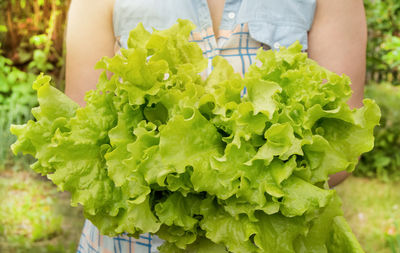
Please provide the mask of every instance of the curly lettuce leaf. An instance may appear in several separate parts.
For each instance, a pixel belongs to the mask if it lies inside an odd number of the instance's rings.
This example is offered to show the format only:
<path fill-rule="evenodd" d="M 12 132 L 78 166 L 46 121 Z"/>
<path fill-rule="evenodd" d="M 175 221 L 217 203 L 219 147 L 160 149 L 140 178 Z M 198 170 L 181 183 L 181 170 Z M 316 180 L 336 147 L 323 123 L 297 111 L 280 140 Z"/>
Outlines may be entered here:
<path fill-rule="evenodd" d="M 147 32 L 140 23 L 130 34 L 127 48 L 111 58 L 104 57 L 95 67 L 105 70 L 100 77 L 96 88 L 85 95 L 86 107 L 81 107 L 49 84 L 51 78 L 41 75 L 32 86 L 37 90 L 40 106 L 32 110 L 35 120 L 23 125 L 10 127 L 19 140 L 12 146 L 14 151 L 33 155 L 38 160 L 31 166 L 35 171 L 46 175 L 62 190 L 71 191 L 71 204 L 83 206 L 85 215 L 104 234 L 112 236 L 123 233 L 138 237 L 141 233 L 154 233 L 167 242 L 159 250 L 168 252 L 363 252 L 345 221 L 335 192 L 326 188 L 329 175 L 345 170 L 353 171 L 359 155 L 373 148 L 373 129 L 379 122 L 380 110 L 372 100 L 364 100 L 364 107 L 351 110 L 346 103 L 351 95 L 348 77 L 337 75 L 321 67 L 302 53 L 299 42 L 278 51 L 257 51 L 258 64 L 253 64 L 243 79 L 221 56 L 213 58 L 213 71 L 205 81 L 200 74 L 208 65 L 197 43 L 187 41 L 194 24 L 180 19 L 177 24 L 166 30 Z M 245 85 L 248 91 L 244 97 L 240 96 Z M 108 78 L 106 71 L 113 75 Z"/>

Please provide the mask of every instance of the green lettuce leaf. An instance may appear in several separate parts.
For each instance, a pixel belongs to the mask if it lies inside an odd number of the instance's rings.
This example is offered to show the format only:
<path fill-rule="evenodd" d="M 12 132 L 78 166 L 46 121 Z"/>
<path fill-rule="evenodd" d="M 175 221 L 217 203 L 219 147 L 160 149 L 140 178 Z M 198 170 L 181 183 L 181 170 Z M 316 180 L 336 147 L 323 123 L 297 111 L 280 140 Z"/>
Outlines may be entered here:
<path fill-rule="evenodd" d="M 12 147 L 14 153 L 22 152 L 34 156 L 37 160 L 32 166 L 33 170 L 47 176 L 62 190 L 71 191 L 71 205 L 82 205 L 86 216 L 103 234 L 112 236 L 124 233 L 137 237 L 142 233 L 154 233 L 166 241 L 160 248 L 160 252 L 283 252 L 363 252 L 344 219 L 340 208 L 341 204 L 334 190 L 328 190 L 327 183 L 329 176 L 337 172 L 354 170 L 359 156 L 373 148 L 373 130 L 380 120 L 380 108 L 371 100 L 364 100 L 364 107 L 351 110 L 346 103 L 351 95 L 348 77 L 337 75 L 321 67 L 302 52 L 299 42 L 275 52 L 259 50 L 257 56 L 258 64 L 251 65 L 244 78 L 237 74 L 225 59 L 218 57 L 213 58 L 213 71 L 204 81 L 200 74 L 208 65 L 197 43 L 187 41 L 194 24 L 185 20 L 178 20 L 177 24 L 166 30 L 149 32 L 140 24 L 129 34 L 128 47 L 112 58 L 104 57 L 95 67 L 105 70 L 100 76 L 96 89 L 86 93 L 86 106 L 81 107 L 51 85 L 49 76 L 40 75 L 32 86 L 37 92 L 40 106 L 31 110 L 36 119 L 10 129 L 18 138 Z M 240 96 L 245 85 L 249 93 Z"/>

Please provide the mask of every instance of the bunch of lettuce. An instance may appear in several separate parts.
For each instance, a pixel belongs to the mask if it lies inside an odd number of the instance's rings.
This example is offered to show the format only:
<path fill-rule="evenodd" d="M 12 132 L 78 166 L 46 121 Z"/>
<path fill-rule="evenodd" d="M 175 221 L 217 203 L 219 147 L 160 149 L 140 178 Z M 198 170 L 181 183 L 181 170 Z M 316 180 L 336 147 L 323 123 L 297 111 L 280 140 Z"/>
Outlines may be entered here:
<path fill-rule="evenodd" d="M 208 65 L 197 44 L 187 40 L 194 24 L 181 20 L 168 30 L 148 32 L 140 24 L 131 32 L 127 48 L 112 58 L 103 58 L 96 66 L 114 74 L 108 79 L 106 72 L 101 75 L 96 89 L 86 93 L 86 107 L 80 107 L 61 92 L 51 86 L 49 76 L 40 76 L 32 86 L 37 90 L 40 106 L 31 110 L 36 120 L 10 129 L 19 138 L 12 148 L 15 153 L 21 152 L 35 156 L 38 161 L 31 166 L 36 172 L 45 174 L 61 189 L 72 192 L 72 205 L 83 204 L 85 215 L 106 235 L 115 235 L 125 232 L 133 236 L 146 232 L 156 234 L 166 241 L 160 248 L 160 252 L 269 252 L 273 253 L 300 252 L 363 252 L 343 217 L 336 191 L 329 190 L 326 183 L 329 175 L 343 170 L 352 171 L 360 155 L 373 147 L 373 127 L 379 123 L 380 110 L 372 100 L 364 100 L 364 107 L 352 111 L 346 103 L 350 96 L 349 78 L 337 75 L 319 66 L 302 52 L 298 43 L 277 52 L 259 50 L 257 58 L 260 64 L 253 65 L 243 79 L 221 56 L 213 58 L 213 71 L 205 81 L 199 75 Z M 248 93 L 242 98 L 240 93 L 246 85 Z"/>

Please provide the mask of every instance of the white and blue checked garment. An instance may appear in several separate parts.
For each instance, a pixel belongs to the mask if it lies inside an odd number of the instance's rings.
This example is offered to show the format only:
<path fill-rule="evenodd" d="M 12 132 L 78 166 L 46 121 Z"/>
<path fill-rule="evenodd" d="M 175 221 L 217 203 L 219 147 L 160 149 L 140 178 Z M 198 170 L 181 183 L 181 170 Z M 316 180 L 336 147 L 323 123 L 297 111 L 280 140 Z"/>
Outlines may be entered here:
<path fill-rule="evenodd" d="M 80 253 L 146 253 L 158 252 L 157 247 L 164 243 L 159 238 L 155 236 L 151 236 L 149 233 L 141 235 L 139 239 L 127 236 L 128 235 L 124 234 L 114 237 L 105 236 L 100 234 L 97 228 L 88 220 L 86 220 L 84 226 L 81 237 L 77 252 Z"/>

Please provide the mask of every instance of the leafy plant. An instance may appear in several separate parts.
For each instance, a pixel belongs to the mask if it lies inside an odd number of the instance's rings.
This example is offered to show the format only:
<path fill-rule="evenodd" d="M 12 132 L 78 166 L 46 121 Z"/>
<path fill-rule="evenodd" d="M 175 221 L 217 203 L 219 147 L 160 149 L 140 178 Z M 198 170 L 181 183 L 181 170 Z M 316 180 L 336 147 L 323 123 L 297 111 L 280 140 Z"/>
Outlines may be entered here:
<path fill-rule="evenodd" d="M 396 181 L 400 180 L 400 96 L 400 88 L 387 83 L 383 83 L 381 84 L 371 84 L 366 87 L 365 96 L 374 99 L 381 108 L 382 114 L 380 125 L 374 130 L 375 140 L 375 146 L 373 150 L 363 155 L 361 159 L 355 174 L 359 176 L 377 177 L 385 181 Z"/>
<path fill-rule="evenodd" d="M 51 40 L 44 34 L 40 34 L 42 35 L 36 35 L 31 37 L 30 40 L 30 44 L 34 44 L 36 48 L 33 52 L 33 57 L 32 59 L 29 63 L 27 68 L 29 72 L 35 73 L 46 72 L 47 72 L 54 69 L 54 66 L 49 62 L 48 61 L 48 56 L 51 43 Z"/>
<path fill-rule="evenodd" d="M 70 0 L 49 0 L 15 1 L 11 1 L 2 1 L 0 4 L 0 27 L 5 27 L 7 31 L 2 33 L 0 28 L 0 44 L 2 41 L 4 46 L 7 50 L 2 54 L 7 58 L 11 59 L 18 68 L 22 70 L 37 74 L 41 72 L 45 72 L 51 75 L 57 87 L 63 90 L 64 82 L 64 55 L 65 51 L 64 40 L 64 36 L 65 20 Z M 46 19 L 49 22 L 41 22 Z"/>
<path fill-rule="evenodd" d="M 4 43 L 3 45 L 0 41 L 0 46 L 4 46 L 8 50 L 0 51 L 0 136 L 1 140 L 0 147 L 0 168 L 7 164 L 16 168 L 21 167 L 19 163 L 25 164 L 25 160 L 20 157 L 12 159 L 9 155 L 9 145 L 15 141 L 15 137 L 10 134 L 8 129 L 11 124 L 18 124 L 25 121 L 30 118 L 30 109 L 37 104 L 35 92 L 30 88 L 36 75 L 42 72 L 46 72 L 52 75 L 58 86 L 62 88 L 64 83 L 64 68 L 63 23 L 60 19 L 65 17 L 66 8 L 68 7 L 69 1 L 48 0 L 22 1 L 13 1 L 0 2 L 0 13 L 5 15 L 0 15 L 0 38 Z M 40 20 L 49 20 L 49 22 L 40 22 Z"/>
<path fill-rule="evenodd" d="M 399 71 L 397 67 L 390 64 L 384 56 L 390 52 L 382 45 L 392 37 L 400 37 L 400 2 L 397 0 L 366 0 L 364 2 L 366 13 L 368 29 L 367 60 L 367 70 L 368 78 L 377 82 L 386 81 L 392 82 L 394 84 L 399 84 L 400 81 L 399 76 Z"/>
<path fill-rule="evenodd" d="M 37 101 L 35 91 L 30 87 L 35 78 L 35 74 L 24 72 L 14 67 L 11 60 L 1 55 L 1 49 L 0 51 L 0 134 L 1 140 L 0 147 L 0 167 L 4 166 L 10 153 L 9 146 L 15 141 L 15 137 L 8 131 L 11 124 L 19 124 L 31 118 L 31 114 L 30 112 L 31 108 L 37 104 Z"/>
<path fill-rule="evenodd" d="M 14 152 L 25 152 L 39 159 L 32 167 L 36 172 L 45 174 L 62 190 L 71 191 L 73 205 L 83 204 L 86 216 L 105 234 L 113 235 L 125 232 L 136 236 L 144 232 L 155 233 L 167 242 L 160 248 L 164 252 L 202 251 L 219 252 L 329 252 L 363 252 L 342 215 L 339 199 L 334 191 L 327 189 L 328 175 L 344 170 L 352 171 L 361 153 L 373 148 L 373 128 L 379 122 L 380 112 L 375 102 L 366 99 L 362 109 L 352 111 L 346 103 L 351 94 L 348 77 L 341 77 L 320 67 L 303 53 L 298 43 L 277 52 L 260 50 L 257 56 L 262 65 L 252 66 L 243 80 L 221 56 L 213 59 L 213 73 L 204 81 L 199 75 L 208 65 L 198 44 L 186 41 L 194 24 L 182 20 L 168 30 L 149 33 L 140 25 L 131 32 L 127 49 L 121 49 L 122 55 L 104 59 L 96 66 L 114 73 L 110 80 L 103 71 L 96 89 L 86 93 L 87 106 L 82 108 L 58 90 L 49 85 L 50 77 L 40 75 L 32 87 L 37 90 L 40 107 L 32 110 L 36 120 L 12 128 L 12 132 L 19 137 L 13 148 Z M 246 84 L 248 94 L 242 98 L 240 94 Z"/>
<path fill-rule="evenodd" d="M 390 36 L 384 41 L 383 45 L 382 43 L 382 48 L 386 50 L 387 52 L 383 57 L 384 60 L 388 63 L 391 68 L 396 70 L 399 71 L 400 69 L 400 37 Z"/>

